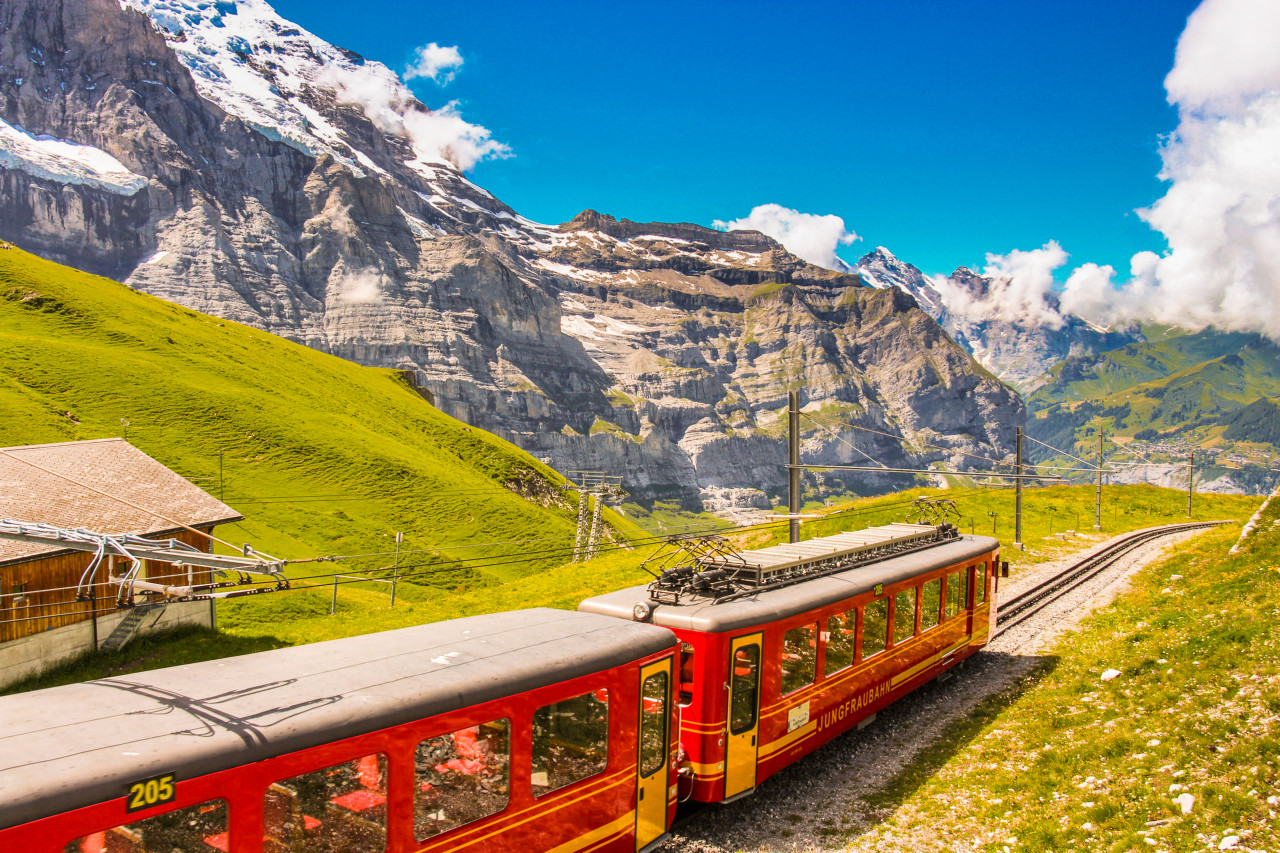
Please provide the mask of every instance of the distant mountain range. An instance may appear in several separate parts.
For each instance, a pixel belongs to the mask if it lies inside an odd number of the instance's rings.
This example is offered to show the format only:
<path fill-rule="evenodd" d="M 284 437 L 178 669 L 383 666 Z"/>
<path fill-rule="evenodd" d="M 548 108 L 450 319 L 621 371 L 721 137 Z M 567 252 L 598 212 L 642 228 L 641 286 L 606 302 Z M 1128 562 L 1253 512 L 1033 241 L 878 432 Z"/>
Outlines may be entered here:
<path fill-rule="evenodd" d="M 449 109 L 430 111 L 385 66 L 324 42 L 257 0 L 10 0 L 0 6 L 0 235 L 34 252 L 202 311 L 239 321 L 360 363 L 409 370 L 442 410 L 511 440 L 562 470 L 593 469 L 619 474 L 637 498 L 672 497 L 718 509 L 768 505 L 785 483 L 784 410 L 788 390 L 799 390 L 806 411 L 804 457 L 811 462 L 981 466 L 1011 455 L 1015 428 L 1026 419 L 1022 401 L 929 316 L 923 290 L 865 287 L 870 277 L 834 272 L 805 263 L 759 232 L 722 232 L 690 224 L 636 223 L 588 211 L 561 226 L 533 223 L 466 178 L 462 169 L 496 145 Z M 900 488 L 901 478 L 826 475 L 810 480 L 810 492 Z M 975 353 L 999 352 L 990 329 L 963 330 Z M 1043 359 L 1072 345 L 1045 342 Z"/>

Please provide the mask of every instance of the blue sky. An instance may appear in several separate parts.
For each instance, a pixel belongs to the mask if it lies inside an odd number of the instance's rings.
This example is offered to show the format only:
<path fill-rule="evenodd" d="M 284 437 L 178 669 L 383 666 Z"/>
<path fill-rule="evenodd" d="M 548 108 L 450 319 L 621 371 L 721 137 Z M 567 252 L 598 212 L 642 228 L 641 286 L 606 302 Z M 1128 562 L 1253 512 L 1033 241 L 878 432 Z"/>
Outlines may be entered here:
<path fill-rule="evenodd" d="M 703 224 L 744 217 L 757 205 L 774 203 L 812 214 L 836 214 L 863 238 L 839 252 L 848 261 L 881 244 L 930 273 L 983 264 L 984 253 L 1037 248 L 1054 239 L 1071 255 L 1070 267 L 1088 260 L 1127 272 L 1134 252 L 1165 250 L 1165 241 L 1133 213 L 1161 198 L 1168 186 L 1158 179 L 1160 139 L 1178 126 L 1178 112 L 1166 102 L 1163 80 L 1173 65 L 1175 45 L 1195 2 L 857 2 L 791 4 L 436 2 L 388 0 L 362 5 L 326 0 L 274 0 L 275 9 L 318 35 L 401 71 L 426 42 L 457 46 L 465 63 L 446 86 L 423 78 L 410 84 L 429 107 L 457 99 L 464 118 L 489 128 L 514 156 L 481 163 L 470 176 L 532 220 L 560 223 L 587 207 L 634 220 L 690 221 Z"/>

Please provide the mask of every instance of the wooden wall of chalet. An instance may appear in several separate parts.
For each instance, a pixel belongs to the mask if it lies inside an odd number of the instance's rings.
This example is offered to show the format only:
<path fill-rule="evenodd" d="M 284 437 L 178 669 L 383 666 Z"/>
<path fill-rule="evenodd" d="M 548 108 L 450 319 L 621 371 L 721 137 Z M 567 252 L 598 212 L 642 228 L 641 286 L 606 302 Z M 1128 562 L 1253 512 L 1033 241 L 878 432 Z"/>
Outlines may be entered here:
<path fill-rule="evenodd" d="M 109 575 L 105 561 L 95 572 L 96 602 L 75 600 L 75 589 L 93 556 L 87 552 L 72 552 L 0 566 L 0 643 L 36 634 L 91 618 L 96 609 L 99 615 L 116 610 L 115 586 L 102 586 Z M 176 574 L 171 564 L 144 560 L 144 578 L 158 582 L 186 586 L 189 582 L 186 570 Z M 156 538 L 173 538 L 204 551 L 210 550 L 208 539 L 184 530 L 177 533 Z M 210 581 L 211 570 L 193 567 L 192 578 L 193 583 L 206 583 Z M 23 585 L 24 603 L 15 603 L 15 585 Z M 136 601 L 146 601 L 145 596 L 138 595 Z"/>

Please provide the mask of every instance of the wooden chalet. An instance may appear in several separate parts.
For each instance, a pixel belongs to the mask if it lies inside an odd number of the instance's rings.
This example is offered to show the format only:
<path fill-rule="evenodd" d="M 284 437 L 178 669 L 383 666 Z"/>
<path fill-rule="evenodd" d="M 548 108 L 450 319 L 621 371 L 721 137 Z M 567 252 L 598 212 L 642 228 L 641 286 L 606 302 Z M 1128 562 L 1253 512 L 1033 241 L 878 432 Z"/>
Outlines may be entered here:
<path fill-rule="evenodd" d="M 244 520 L 237 512 L 120 438 L 0 448 L 0 519 L 113 534 L 128 533 L 155 539 L 176 539 L 204 551 L 210 551 L 210 540 L 179 526 L 183 524 L 208 534 L 218 525 Z M 114 587 L 104 585 L 114 565 L 108 557 L 95 571 L 92 598 L 76 601 L 76 588 L 94 555 L 88 552 L 0 539 L 0 654 L 16 643 L 93 620 L 88 634 L 81 629 L 72 633 L 91 635 L 93 648 L 101 640 L 98 621 L 115 614 L 106 627 L 119 621 Z M 198 568 L 175 576 L 172 564 L 145 561 L 143 578 L 176 584 L 207 582 L 210 570 Z M 207 601 L 185 605 L 202 616 L 198 621 L 212 622 L 212 609 Z M 84 651 L 87 640 L 57 643 L 58 649 L 73 646 Z"/>

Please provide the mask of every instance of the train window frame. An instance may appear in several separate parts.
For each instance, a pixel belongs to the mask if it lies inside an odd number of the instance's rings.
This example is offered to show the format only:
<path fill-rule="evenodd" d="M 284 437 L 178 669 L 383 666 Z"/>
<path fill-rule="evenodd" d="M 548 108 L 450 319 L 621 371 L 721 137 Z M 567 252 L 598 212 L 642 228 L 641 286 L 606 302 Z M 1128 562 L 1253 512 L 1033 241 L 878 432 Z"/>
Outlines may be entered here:
<path fill-rule="evenodd" d="M 963 568 L 955 571 L 946 573 L 945 578 L 945 589 L 943 595 L 943 616 L 944 620 L 952 619 L 961 614 L 965 608 L 964 604 L 961 600 L 961 591 L 962 587 L 961 580 L 965 573 Z"/>
<path fill-rule="evenodd" d="M 921 587 L 919 611 L 920 615 L 919 619 L 920 633 L 922 634 L 937 627 L 941 622 L 943 600 L 942 575 L 923 582 Z M 931 585 L 937 590 L 937 598 L 931 614 L 928 605 Z M 931 617 L 931 621 L 927 621 L 927 617 Z"/>
<path fill-rule="evenodd" d="M 671 678 L 665 669 L 650 673 L 642 682 L 641 688 L 639 718 L 637 730 L 638 744 L 637 768 L 640 778 L 647 779 L 667 766 L 670 737 L 670 710 Z M 659 738 L 654 756 L 657 760 L 656 764 L 646 764 L 646 724 L 649 720 L 659 724 Z M 660 693 L 658 697 L 649 697 L 646 693 L 649 683 L 656 680 L 661 684 Z M 656 698 L 659 704 L 656 712 L 648 710 L 650 698 Z"/>
<path fill-rule="evenodd" d="M 823 662 L 821 669 L 823 679 L 830 678 L 856 664 L 860 653 L 858 627 L 858 608 L 851 607 L 845 610 L 839 610 L 827 613 L 822 622 L 826 629 L 820 632 L 820 645 Z M 835 669 L 830 668 L 830 650 L 832 646 L 832 621 L 843 618 L 842 636 L 849 636 L 848 644 L 849 650 L 848 661 Z M 843 641 L 836 646 L 843 648 L 845 644 Z"/>
<path fill-rule="evenodd" d="M 892 603 L 893 620 L 892 645 L 896 647 L 915 637 L 918 633 L 920 602 L 920 587 L 912 586 L 897 591 L 890 596 Z M 910 631 L 904 634 L 900 634 L 898 618 L 899 614 L 899 599 L 906 594 L 910 594 L 912 603 L 911 608 Z"/>
<path fill-rule="evenodd" d="M 611 691 L 607 686 L 601 685 L 542 705 L 535 709 L 530 718 L 530 790 L 535 800 L 545 797 L 606 773 L 612 757 L 611 743 L 613 732 Z M 539 765 L 539 716 L 545 712 L 551 715 L 550 723 L 554 724 L 556 713 L 572 717 L 575 712 L 553 710 L 577 701 L 594 698 L 604 706 L 603 715 L 603 740 L 593 744 L 597 749 L 603 743 L 603 756 L 593 755 L 589 772 L 552 785 L 551 774 L 555 768 L 550 764 L 550 754 Z M 585 751 L 579 747 L 561 739 L 561 744 Z M 541 772 L 546 784 L 534 781 Z M 548 740 L 553 726 L 548 724 Z"/>
<path fill-rule="evenodd" d="M 512 721 L 510 715 L 476 723 L 419 740 L 413 750 L 413 830 L 415 838 L 421 843 L 433 840 L 459 829 L 503 813 L 511 806 Z M 505 752 L 493 754 L 505 785 L 505 797 L 500 807 L 482 814 L 478 814 L 427 835 L 421 834 L 420 817 L 426 786 L 437 787 L 423 780 L 425 775 L 419 765 L 423 748 L 432 742 L 448 738 L 452 739 L 454 757 L 432 766 L 432 772 L 439 773 L 451 772 L 464 775 L 469 778 L 477 775 L 476 762 L 483 761 L 477 737 L 484 728 L 498 726 L 504 726 Z M 457 736 L 474 730 L 470 744 L 464 749 Z M 447 767 L 448 771 L 439 771 L 442 764 Z M 441 807 L 437 813 L 445 814 Z"/>
<path fill-rule="evenodd" d="M 752 730 L 757 726 L 760 715 L 760 697 L 762 658 L 762 645 L 758 642 L 750 642 L 741 646 L 734 652 L 730 662 L 731 685 L 730 690 L 730 711 L 729 726 L 731 735 L 739 735 Z M 745 685 L 746 676 L 738 676 L 737 671 L 738 656 L 744 653 L 754 653 L 753 671 L 750 676 L 752 680 L 749 690 L 745 687 L 739 689 L 740 678 Z M 735 715 L 739 708 L 734 700 L 740 697 L 747 697 L 748 701 L 741 703 L 741 708 L 750 712 L 740 720 L 735 719 Z"/>
<path fill-rule="evenodd" d="M 202 836 L 200 840 L 213 849 L 229 850 L 232 830 L 230 797 L 215 797 L 210 799 L 184 806 L 166 809 L 155 814 L 126 823 L 111 826 L 70 839 L 61 848 L 62 853 L 86 853 L 84 845 L 96 836 L 102 836 L 101 846 L 86 852 L 89 853 L 103 853 L 107 848 L 106 835 L 116 830 L 134 831 L 134 828 L 180 812 L 205 813 L 221 805 L 223 812 L 222 817 L 221 832 L 210 836 Z M 208 840 L 220 836 L 223 847 L 219 847 Z M 138 851 L 154 850 L 158 851 L 164 848 L 148 848 L 139 846 Z M 139 833 L 138 844 L 143 844 L 145 839 Z M 167 849 L 175 849 L 170 845 Z"/>
<path fill-rule="evenodd" d="M 683 708 L 689 707 L 693 702 L 695 692 L 694 687 L 696 672 L 695 663 L 698 649 L 690 642 L 682 640 L 679 657 L 679 668 L 676 673 L 678 677 L 675 687 L 678 687 L 677 706 Z M 689 675 L 686 680 L 686 671 Z"/>
<path fill-rule="evenodd" d="M 779 679 L 779 690 L 780 696 L 786 697 L 814 685 L 817 680 L 817 661 L 819 637 L 821 625 L 815 618 L 811 617 L 783 631 L 778 643 Z M 812 647 L 812 657 L 807 663 L 808 680 L 788 685 L 788 676 L 792 674 L 784 666 L 785 655 L 790 654 L 788 650 L 788 638 L 792 635 L 806 630 L 810 632 Z M 799 660 L 804 663 L 804 652 L 802 647 Z M 802 677 L 805 673 L 804 668 L 796 670 Z"/>
<path fill-rule="evenodd" d="M 371 752 L 359 754 L 337 762 L 327 762 L 318 767 L 275 780 L 262 792 L 263 804 L 262 831 L 265 838 L 270 831 L 267 821 L 267 800 L 273 793 L 277 796 L 291 796 L 296 809 L 292 809 L 302 824 L 294 830 L 295 838 L 287 843 L 291 846 L 299 842 L 296 834 L 301 833 L 301 841 L 307 841 L 306 833 L 325 822 L 303 812 L 303 799 L 311 797 L 306 792 L 298 790 L 300 780 L 310 781 L 309 777 L 334 776 L 351 764 L 360 776 L 360 788 L 336 797 L 323 796 L 332 805 L 349 808 L 365 824 L 381 830 L 381 847 L 352 847 L 352 839 L 340 839 L 350 845 L 343 848 L 348 853 L 383 853 L 390 847 L 390 772 L 392 764 L 386 751 L 376 749 Z M 372 757 L 376 762 L 382 787 L 380 791 L 368 785 L 364 778 L 367 768 L 360 765 Z M 341 798 L 352 797 L 362 791 L 370 791 L 383 799 L 379 803 L 364 797 L 348 806 L 335 802 Z M 382 806 L 381 821 L 357 813 Z M 351 821 L 343 813 L 336 813 L 341 820 Z M 324 810 L 327 820 L 331 820 L 327 804 Z M 365 826 L 352 826 L 353 829 L 365 830 Z M 285 831 L 289 831 L 289 825 L 284 823 Z M 317 823 L 308 823 L 308 818 Z"/>
<path fill-rule="evenodd" d="M 888 650 L 888 620 L 889 596 L 883 596 L 866 602 L 858 609 L 858 641 L 859 661 L 863 661 L 884 653 Z M 866 610 L 875 605 L 883 606 L 884 610 L 882 626 L 883 627 L 880 647 L 867 654 Z"/>

